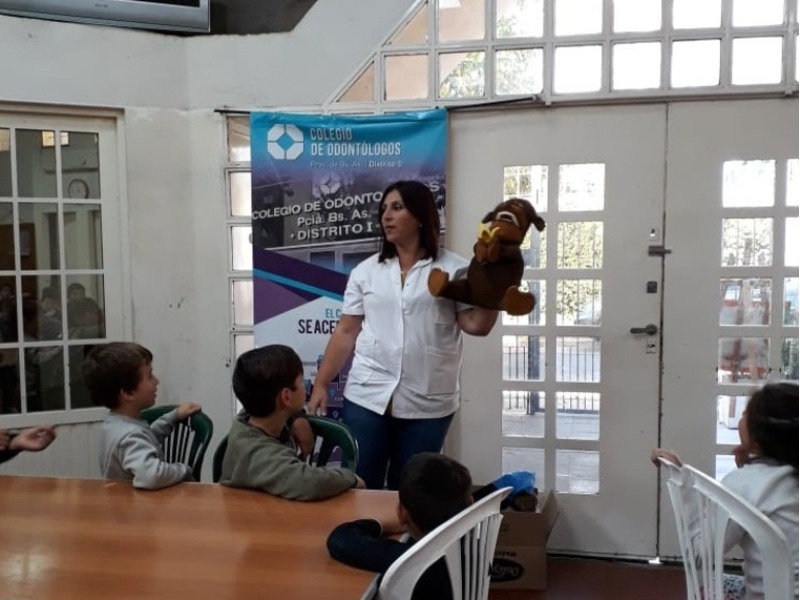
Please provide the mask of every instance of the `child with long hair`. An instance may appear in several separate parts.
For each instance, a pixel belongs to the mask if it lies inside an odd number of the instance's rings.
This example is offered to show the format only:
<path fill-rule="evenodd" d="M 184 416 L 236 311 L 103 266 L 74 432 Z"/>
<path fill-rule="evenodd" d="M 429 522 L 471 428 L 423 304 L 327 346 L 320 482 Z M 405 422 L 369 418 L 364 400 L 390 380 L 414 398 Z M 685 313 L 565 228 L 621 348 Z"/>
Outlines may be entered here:
<path fill-rule="evenodd" d="M 733 451 L 738 468 L 725 476 L 721 481 L 722 485 L 754 505 L 782 531 L 788 541 L 793 563 L 795 584 L 795 598 L 798 597 L 798 409 L 798 385 L 793 383 L 776 383 L 766 385 L 753 393 L 739 422 L 740 443 Z M 725 592 L 727 600 L 764 600 L 763 557 L 753 539 L 735 522 L 729 522 L 725 537 L 725 550 L 738 546 L 742 547 L 744 578 L 725 575 Z M 681 461 L 677 455 L 657 448 L 653 453 L 654 463 L 660 455 L 680 465 Z"/>

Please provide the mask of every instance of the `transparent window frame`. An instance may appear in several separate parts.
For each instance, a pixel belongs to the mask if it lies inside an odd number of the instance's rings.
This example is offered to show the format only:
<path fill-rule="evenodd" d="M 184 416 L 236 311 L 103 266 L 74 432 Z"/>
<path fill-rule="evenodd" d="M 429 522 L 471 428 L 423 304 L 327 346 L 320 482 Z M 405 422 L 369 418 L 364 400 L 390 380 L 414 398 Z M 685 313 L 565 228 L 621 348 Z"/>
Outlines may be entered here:
<path fill-rule="evenodd" d="M 363 74 L 370 64 L 374 65 L 375 113 L 427 105 L 456 106 L 478 102 L 506 101 L 527 98 L 543 104 L 615 97 L 638 98 L 699 96 L 708 97 L 745 93 L 791 93 L 797 91 L 796 69 L 798 24 L 796 20 L 798 0 L 786 0 L 783 23 L 751 26 L 743 25 L 733 26 L 732 11 L 728 2 L 723 2 L 721 24 L 716 27 L 674 29 L 671 15 L 667 15 L 657 31 L 615 32 L 613 26 L 613 0 L 603 2 L 603 27 L 600 33 L 555 36 L 555 0 L 543 0 L 544 28 L 542 36 L 522 37 L 498 36 L 495 30 L 498 0 L 485 0 L 485 40 L 471 40 L 463 42 L 438 42 L 437 10 L 428 10 L 429 6 L 435 8 L 440 0 L 430 0 L 413 6 L 401 22 L 359 67 L 350 79 L 325 101 L 324 107 L 359 107 L 339 100 L 348 96 L 351 85 L 363 84 Z M 780 37 L 782 42 L 781 82 L 766 84 L 732 84 L 733 38 Z M 612 46 L 617 43 L 657 42 L 661 45 L 660 84 L 642 89 L 612 89 Z M 672 87 L 670 83 L 672 68 L 672 42 L 696 40 L 720 40 L 719 83 L 700 87 Z M 563 46 L 602 46 L 600 85 L 599 91 L 555 94 L 553 90 L 555 50 Z M 494 58 L 498 51 L 534 49 L 543 51 L 543 88 L 540 93 L 522 94 L 498 94 Z M 410 53 L 428 53 L 432 58 L 427 75 L 428 101 L 385 100 L 385 57 Z M 439 93 L 441 77 L 439 55 L 450 53 L 477 53 L 484 53 L 484 92 L 481 96 L 457 97 L 441 97 Z M 401 38 L 404 31 L 412 22 L 418 29 L 423 19 L 427 24 L 426 40 L 404 44 Z M 663 0 L 661 13 L 672 3 Z"/>
<path fill-rule="evenodd" d="M 12 207 L 9 222 L 13 231 L 13 268 L 2 270 L 5 279 L 12 279 L 16 291 L 15 316 L 18 326 L 22 328 L 25 281 L 36 280 L 37 292 L 45 281 L 59 281 L 60 338 L 26 340 L 21 328 L 15 341 L 2 342 L 0 351 L 16 353 L 16 381 L 19 387 L 20 412 L 0 413 L 5 430 L 46 423 L 56 425 L 87 423 L 101 421 L 108 409 L 92 404 L 85 386 L 76 386 L 70 361 L 75 355 L 72 350 L 115 339 L 129 339 L 131 333 L 124 303 L 119 295 L 120 285 L 127 270 L 122 247 L 109 242 L 120 236 L 121 216 L 125 214 L 125 200 L 119 191 L 120 173 L 115 170 L 119 149 L 117 115 L 109 113 L 62 114 L 53 109 L 34 114 L 12 107 L 0 114 L 0 128 L 9 132 L 4 149 L 10 153 L 10 190 L 0 201 Z M 57 226 L 57 234 L 54 238 L 58 259 L 56 263 L 27 268 L 22 265 L 23 242 L 20 229 L 23 222 L 22 206 L 33 207 L 46 205 L 55 209 L 54 218 L 47 223 Z M 42 131 L 42 148 L 52 148 L 53 189 L 46 194 L 21 195 L 17 138 L 15 132 L 26 131 Z M 47 351 L 55 348 L 62 368 L 59 376 L 64 390 L 58 394 L 64 405 L 48 408 L 43 405 L 41 410 L 31 410 L 29 394 L 26 389 L 27 370 L 33 363 L 28 351 Z M 68 290 L 70 283 L 92 281 L 98 295 L 100 315 L 100 334 L 83 338 L 73 334 L 67 322 Z M 85 197 L 71 198 L 68 181 L 74 174 L 76 168 L 66 163 L 62 150 L 70 148 L 70 135 L 95 137 L 97 165 L 91 158 L 85 171 L 95 171 L 91 192 Z M 86 222 L 95 237 L 93 246 L 72 251 L 96 253 L 93 258 L 84 256 L 75 263 L 68 260 L 68 236 L 65 210 L 77 208 L 99 211 L 99 219 Z M 82 406 L 72 406 L 79 398 L 84 401 Z M 37 305 L 41 308 L 41 300 L 36 298 Z"/>

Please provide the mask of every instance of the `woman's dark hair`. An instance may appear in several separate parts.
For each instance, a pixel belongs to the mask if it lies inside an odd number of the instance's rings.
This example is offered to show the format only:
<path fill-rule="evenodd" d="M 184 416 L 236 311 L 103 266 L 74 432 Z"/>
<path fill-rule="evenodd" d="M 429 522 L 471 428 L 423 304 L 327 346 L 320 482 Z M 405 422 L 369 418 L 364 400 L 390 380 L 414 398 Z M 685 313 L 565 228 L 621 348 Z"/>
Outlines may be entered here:
<path fill-rule="evenodd" d="M 760 457 L 774 460 L 784 464 L 788 464 L 798 471 L 798 385 L 790 383 L 768 384 L 753 394 L 746 408 L 746 423 L 750 438 L 757 446 Z"/>
<path fill-rule="evenodd" d="M 397 250 L 394 244 L 387 241 L 381 225 L 381 218 L 387 197 L 392 191 L 397 191 L 400 195 L 406 208 L 420 223 L 420 244 L 425 251 L 424 258 L 436 259 L 438 255 L 439 243 L 440 220 L 434 197 L 429 188 L 421 182 L 413 181 L 397 181 L 386 188 L 383 193 L 378 223 L 381 233 L 381 245 L 378 262 L 397 256 Z"/>

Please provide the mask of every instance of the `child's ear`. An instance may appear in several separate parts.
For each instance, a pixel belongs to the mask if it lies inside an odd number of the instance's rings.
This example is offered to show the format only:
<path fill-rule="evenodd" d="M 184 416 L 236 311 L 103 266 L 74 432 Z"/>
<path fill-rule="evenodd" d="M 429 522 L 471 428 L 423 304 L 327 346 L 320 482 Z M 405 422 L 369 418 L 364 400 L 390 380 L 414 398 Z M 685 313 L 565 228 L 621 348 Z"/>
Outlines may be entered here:
<path fill-rule="evenodd" d="M 292 398 L 292 390 L 287 387 L 283 387 L 279 393 L 279 400 L 281 408 L 287 408 L 290 406 Z"/>
<path fill-rule="evenodd" d="M 398 520 L 403 527 L 408 527 L 410 520 L 408 513 L 404 506 L 398 502 L 396 509 Z"/>

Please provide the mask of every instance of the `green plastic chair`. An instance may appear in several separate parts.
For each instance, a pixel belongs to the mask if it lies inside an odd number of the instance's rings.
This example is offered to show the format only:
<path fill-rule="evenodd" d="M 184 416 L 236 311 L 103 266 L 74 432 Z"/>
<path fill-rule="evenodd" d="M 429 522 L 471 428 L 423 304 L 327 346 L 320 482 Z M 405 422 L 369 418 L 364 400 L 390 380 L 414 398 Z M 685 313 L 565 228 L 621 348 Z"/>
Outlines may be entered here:
<path fill-rule="evenodd" d="M 357 441 L 347 425 L 337 420 L 321 416 L 307 416 L 315 437 L 322 438 L 322 443 L 312 463 L 318 466 L 324 466 L 328 463 L 335 448 L 340 448 L 342 454 L 341 463 L 344 468 L 355 470 L 358 463 L 359 454 Z"/>
<path fill-rule="evenodd" d="M 355 470 L 358 460 L 358 445 L 350 430 L 344 423 L 327 417 L 309 416 L 308 419 L 316 439 L 321 438 L 322 442 L 318 450 L 312 458 L 312 464 L 319 467 L 326 466 L 336 447 L 340 448 L 342 453 L 341 465 L 345 468 Z M 212 468 L 212 479 L 217 484 L 221 478 L 222 466 L 228 443 L 227 434 L 220 442 L 214 453 Z"/>
<path fill-rule="evenodd" d="M 187 420 L 179 422 L 174 428 L 172 432 L 164 441 L 162 445 L 165 457 L 168 462 L 177 462 L 186 464 L 191 467 L 195 481 L 200 481 L 204 457 L 213 434 L 213 421 L 202 411 L 190 416 Z M 165 414 L 175 409 L 176 405 L 160 405 L 143 410 L 139 418 L 151 424 Z"/>

